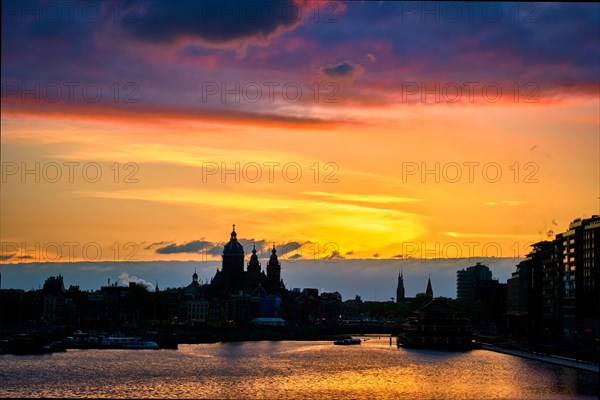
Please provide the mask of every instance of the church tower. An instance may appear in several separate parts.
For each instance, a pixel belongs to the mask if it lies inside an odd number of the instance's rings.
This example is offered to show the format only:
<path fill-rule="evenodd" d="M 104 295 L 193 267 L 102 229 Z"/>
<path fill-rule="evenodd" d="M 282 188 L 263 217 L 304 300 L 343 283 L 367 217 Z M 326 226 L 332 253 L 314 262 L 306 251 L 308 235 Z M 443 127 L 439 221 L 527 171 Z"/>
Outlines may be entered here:
<path fill-rule="evenodd" d="M 195 268 L 194 274 L 192 276 L 193 280 L 192 281 L 192 285 L 196 287 L 200 286 L 199 285 L 198 279 L 198 275 Z"/>
<path fill-rule="evenodd" d="M 238 241 L 234 223 L 231 235 L 230 240 L 224 247 L 222 258 L 222 271 L 224 274 L 239 278 L 242 276 L 244 269 L 244 253 L 242 245 Z"/>
<path fill-rule="evenodd" d="M 433 293 L 430 277 L 428 278 L 428 282 L 425 295 L 433 298 Z"/>
<path fill-rule="evenodd" d="M 250 272 L 255 272 L 260 273 L 261 271 L 261 265 L 257 256 L 257 252 L 255 246 L 254 247 L 252 251 L 252 255 L 248 264 L 247 271 Z"/>
<path fill-rule="evenodd" d="M 405 292 L 403 280 L 403 275 L 402 271 L 400 271 L 398 276 L 398 280 L 396 292 L 396 302 L 399 303 L 403 303 L 405 299 Z"/>
<path fill-rule="evenodd" d="M 281 266 L 276 253 L 275 245 L 273 244 L 272 254 L 267 265 L 267 274 L 268 286 L 270 291 L 275 291 L 281 288 L 281 279 L 280 275 L 281 271 Z"/>

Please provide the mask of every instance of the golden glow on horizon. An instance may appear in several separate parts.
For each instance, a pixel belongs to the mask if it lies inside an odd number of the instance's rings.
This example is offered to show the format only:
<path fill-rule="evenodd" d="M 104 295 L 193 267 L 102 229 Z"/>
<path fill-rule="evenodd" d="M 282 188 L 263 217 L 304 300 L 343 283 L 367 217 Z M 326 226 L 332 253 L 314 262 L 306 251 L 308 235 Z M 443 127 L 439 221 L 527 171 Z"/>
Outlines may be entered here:
<path fill-rule="evenodd" d="M 74 182 L 42 183 L 22 182 L 19 175 L 8 177 L 1 194 L 3 241 L 34 243 L 38 242 L 83 240 L 103 243 L 146 243 L 166 241 L 179 244 L 203 238 L 213 242 L 226 240 L 227 225 L 237 223 L 243 236 L 285 243 L 300 242 L 336 243 L 340 255 L 353 258 L 392 257 L 403 253 L 403 242 L 434 244 L 477 241 L 481 243 L 498 242 L 506 255 L 515 241 L 522 250 L 530 243 L 546 238 L 546 230 L 563 230 L 574 217 L 597 210 L 597 188 L 588 183 L 598 181 L 598 121 L 591 115 L 599 100 L 583 102 L 577 99 L 556 104 L 483 106 L 389 107 L 362 112 L 353 106 L 326 110 L 339 118 L 359 118 L 366 123 L 355 126 L 345 124 L 289 130 L 284 126 L 263 126 L 260 121 L 226 123 L 225 119 L 205 124 L 166 117 L 161 122 L 141 124 L 107 116 L 92 121 L 75 116 L 2 115 L 2 162 L 33 163 L 96 162 L 102 166 L 103 179 L 92 184 L 77 177 Z M 235 174 L 221 175 L 220 167 L 234 168 L 238 162 L 241 168 L 256 162 L 262 169 L 262 177 L 252 183 L 239 170 L 240 180 L 235 183 Z M 296 181 L 283 175 L 283 168 L 288 162 L 298 164 L 303 175 Z M 483 176 L 482 165 L 495 162 L 503 172 L 500 180 L 494 182 L 492 173 Z M 137 164 L 136 183 L 123 183 L 126 163 Z M 406 166 L 430 169 L 440 164 L 438 176 L 424 171 L 406 175 Z M 480 163 L 470 183 L 466 163 Z M 165 257 L 149 251 L 141 253 L 141 259 L 160 259 Z M 119 182 L 114 183 L 111 166 L 117 163 L 120 170 Z M 457 182 L 449 181 L 455 170 L 457 164 L 463 177 Z M 280 163 L 274 167 L 272 183 L 265 163 Z M 207 174 L 207 165 L 220 168 L 216 173 Z M 194 257 L 194 253 L 171 256 L 175 259 Z M 255 176 L 251 167 L 246 172 Z"/>

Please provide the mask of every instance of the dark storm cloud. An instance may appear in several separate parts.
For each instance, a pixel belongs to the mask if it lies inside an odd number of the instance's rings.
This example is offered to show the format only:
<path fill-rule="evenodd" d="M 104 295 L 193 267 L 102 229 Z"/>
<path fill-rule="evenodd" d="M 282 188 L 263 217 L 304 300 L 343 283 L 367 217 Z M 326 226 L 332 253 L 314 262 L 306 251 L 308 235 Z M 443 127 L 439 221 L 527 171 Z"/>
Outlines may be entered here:
<path fill-rule="evenodd" d="M 334 66 L 327 66 L 322 68 L 322 71 L 327 75 L 333 78 L 346 76 L 351 75 L 355 70 L 355 68 L 347 62 L 343 62 L 338 64 Z"/>
<path fill-rule="evenodd" d="M 194 240 L 180 245 L 174 244 L 170 244 L 166 246 L 157 249 L 154 251 L 158 254 L 165 254 L 188 253 L 206 253 L 210 249 L 214 248 L 214 244 L 210 242 L 198 240 Z"/>
<path fill-rule="evenodd" d="M 276 247 L 278 254 L 283 255 L 290 253 L 299 249 L 302 247 L 302 244 L 298 242 L 288 242 Z"/>
<path fill-rule="evenodd" d="M 172 243 L 166 241 L 156 242 L 144 247 L 148 250 L 160 246 L 154 252 L 158 254 L 180 254 L 184 253 L 193 254 L 205 254 L 213 256 L 219 256 L 223 254 L 223 248 L 227 242 L 212 242 L 201 240 L 193 240 L 182 244 Z M 251 254 L 253 248 L 256 247 L 259 258 L 266 258 L 270 257 L 272 247 L 272 243 L 262 239 L 260 240 L 241 238 L 237 239 L 244 249 L 245 256 Z M 291 253 L 301 248 L 302 244 L 298 242 L 287 242 L 276 246 L 277 254 L 281 256 Z M 289 258 L 298 258 L 293 256 L 289 256 Z M 301 253 L 297 255 L 301 258 Z"/>
<path fill-rule="evenodd" d="M 218 1 L 182 1 L 178 2 L 158 0 L 139 2 L 140 12 L 136 16 L 135 23 L 124 24 L 125 29 L 132 33 L 138 39 L 151 42 L 169 42 L 181 38 L 196 38 L 213 43 L 224 43 L 254 37 L 265 39 L 283 28 L 288 28 L 300 22 L 302 15 L 302 11 L 298 4 L 291 0 L 275 1 L 260 1 L 256 0 L 236 1 L 232 0 Z"/>
<path fill-rule="evenodd" d="M 242 246 L 246 255 L 251 254 L 253 248 L 256 247 L 258 258 L 269 258 L 273 247 L 273 243 L 263 239 L 258 240 L 242 238 L 238 240 Z M 278 256 L 282 256 L 295 251 L 301 248 L 302 244 L 298 242 L 286 242 L 279 244 L 275 244 L 276 251 Z M 207 253 L 213 255 L 218 255 L 222 254 L 224 243 L 216 246 Z"/>
<path fill-rule="evenodd" d="M 384 88 L 391 90 L 406 79 L 425 81 L 483 81 L 512 82 L 520 80 L 538 83 L 541 89 L 574 92 L 597 93 L 600 43 L 600 4 L 554 4 L 528 3 L 531 7 L 515 3 L 471 3 L 367 2 L 363 4 L 352 3 L 342 17 L 343 25 L 353 26 L 353 40 L 347 40 L 348 31 L 332 29 L 320 37 L 321 46 L 332 50 L 328 57 L 343 55 L 358 60 L 367 53 L 373 54 L 379 62 L 370 65 L 362 80 L 365 85 L 377 84 L 378 89 Z M 458 8 L 460 16 L 455 22 L 447 9 Z M 365 24 L 365 21 L 378 21 L 377 25 Z M 516 9 L 521 9 L 522 13 L 515 18 Z M 340 67 L 341 71 L 348 71 L 347 67 Z"/>
<path fill-rule="evenodd" d="M 345 257 L 341 255 L 339 251 L 335 250 L 329 255 L 322 258 L 325 260 L 344 260 L 345 258 Z"/>
<path fill-rule="evenodd" d="M 29 260 L 34 258 L 33 256 L 29 255 L 16 256 L 16 254 L 12 253 L 14 254 L 6 254 L 0 255 L 0 261 L 19 260 Z"/>
<path fill-rule="evenodd" d="M 165 244 L 170 243 L 172 242 L 165 241 L 162 241 L 158 242 L 154 242 L 144 247 L 145 250 L 149 250 L 155 247 L 160 246 L 167 245 Z"/>
<path fill-rule="evenodd" d="M 22 112 L 72 115 L 95 118 L 104 115 L 126 118 L 150 115 L 174 118 L 227 120 L 242 123 L 262 122 L 275 125 L 316 126 L 340 122 L 287 113 L 270 105 L 219 102 L 220 96 L 211 97 L 215 102 L 202 102 L 200 82 L 268 81 L 308 81 L 307 70 L 335 81 L 351 80 L 357 93 L 366 101 L 394 102 L 406 81 L 425 82 L 429 87 L 436 82 L 498 82 L 507 88 L 515 82 L 538 84 L 540 101 L 547 92 L 564 97 L 581 95 L 597 96 L 600 64 L 600 4 L 558 4 L 534 3 L 534 21 L 527 20 L 527 8 L 515 21 L 515 3 L 431 3 L 405 2 L 347 2 L 335 23 L 314 22 L 314 13 L 291 2 L 249 0 L 220 2 L 184 1 L 95 1 L 83 2 L 26 0 L 2 2 L 2 83 L 24 83 L 29 88 L 57 83 L 64 91 L 57 103 L 22 101 L 19 93 L 8 97 L 5 107 Z M 131 83 L 139 86 L 134 104 L 113 101 L 113 85 Z M 91 82 L 100 83 L 104 95 L 97 104 L 82 100 L 81 89 Z M 247 50 L 242 59 L 229 50 L 254 43 L 269 44 Z M 67 82 L 77 82 L 75 104 L 67 103 Z M 450 9 L 462 7 L 462 17 L 456 22 L 449 21 Z M 424 14 L 424 6 L 434 10 L 434 15 Z M 501 11 L 498 20 L 493 20 L 495 8 Z M 271 40 L 278 32 L 293 31 Z"/>
<path fill-rule="evenodd" d="M 217 244 L 213 244 L 213 246 L 207 249 L 206 252 L 207 255 L 216 256 L 222 255 L 223 251 L 223 246 L 224 248 L 225 243 L 215 243 Z"/>

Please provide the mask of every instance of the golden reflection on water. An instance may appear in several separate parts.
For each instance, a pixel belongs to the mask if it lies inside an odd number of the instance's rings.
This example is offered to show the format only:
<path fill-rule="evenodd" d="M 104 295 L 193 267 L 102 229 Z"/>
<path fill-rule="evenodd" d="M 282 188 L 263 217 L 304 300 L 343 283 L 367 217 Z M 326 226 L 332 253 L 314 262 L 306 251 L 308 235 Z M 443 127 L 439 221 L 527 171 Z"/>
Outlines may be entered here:
<path fill-rule="evenodd" d="M 41 356 L 3 356 L 0 360 L 0 397 L 34 397 L 193 398 L 362 399 L 537 399 L 597 397 L 594 375 L 568 369 L 482 350 L 466 352 L 440 352 L 389 347 L 389 337 L 374 337 L 357 346 L 333 346 L 331 342 L 257 342 L 192 345 L 180 345 L 179 350 L 139 351 L 105 350 L 84 350 Z"/>

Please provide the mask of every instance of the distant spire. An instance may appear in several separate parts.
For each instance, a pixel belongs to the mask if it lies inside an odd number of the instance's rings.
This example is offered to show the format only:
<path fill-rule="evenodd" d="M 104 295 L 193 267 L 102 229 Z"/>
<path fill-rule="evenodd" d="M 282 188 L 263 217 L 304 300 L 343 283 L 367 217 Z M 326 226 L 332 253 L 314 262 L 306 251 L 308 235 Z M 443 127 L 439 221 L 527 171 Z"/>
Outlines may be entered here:
<path fill-rule="evenodd" d="M 267 264 L 267 276 L 268 284 L 267 289 L 272 293 L 277 293 L 280 289 L 284 288 L 281 278 L 281 265 L 279 261 L 276 253 L 276 249 L 275 242 L 273 242 L 273 246 L 271 252 L 272 253 L 269 260 Z"/>
<path fill-rule="evenodd" d="M 250 272 L 261 272 L 261 267 L 260 263 L 258 259 L 257 252 L 255 244 L 254 244 L 252 252 L 252 256 L 250 258 L 250 262 L 249 260 L 247 271 Z"/>
<path fill-rule="evenodd" d="M 405 292 L 403 280 L 403 271 L 404 270 L 400 269 L 398 277 L 398 281 L 396 291 L 396 302 L 399 303 L 403 303 L 405 299 Z"/>
<path fill-rule="evenodd" d="M 426 291 L 426 295 L 432 297 L 433 297 L 433 292 L 430 277 L 430 275 L 429 275 L 427 287 Z"/>

